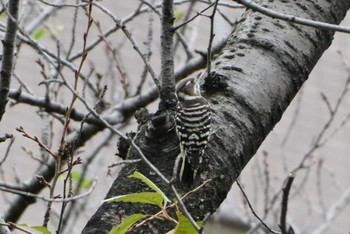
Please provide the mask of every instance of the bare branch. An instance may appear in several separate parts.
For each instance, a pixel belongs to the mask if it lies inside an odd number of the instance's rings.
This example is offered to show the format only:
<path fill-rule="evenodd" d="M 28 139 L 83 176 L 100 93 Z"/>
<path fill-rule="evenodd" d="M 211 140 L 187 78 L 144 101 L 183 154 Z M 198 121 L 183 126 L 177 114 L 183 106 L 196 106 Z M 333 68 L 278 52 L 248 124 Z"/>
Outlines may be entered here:
<path fill-rule="evenodd" d="M 150 60 L 152 53 L 151 47 L 151 43 L 153 40 L 153 36 L 154 16 L 151 11 L 149 14 L 148 21 L 148 27 L 147 38 L 144 44 L 146 47 L 146 55 L 149 60 Z M 145 66 L 141 76 L 141 79 L 136 89 L 136 95 L 139 95 L 146 80 L 147 76 L 147 67 Z M 153 4 L 154 2 L 154 0 L 150 3 Z"/>
<path fill-rule="evenodd" d="M 76 41 L 76 36 L 77 22 L 78 12 L 79 8 L 75 8 L 73 17 L 72 30 L 71 28 L 72 33 L 71 34 L 71 38 L 70 42 L 66 56 L 66 58 L 68 61 L 71 54 Z M 80 0 L 76 0 L 76 3 L 80 2 L 78 1 Z M 86 49 L 87 51 L 87 48 Z"/>
<path fill-rule="evenodd" d="M 347 189 L 337 201 L 332 205 L 328 211 L 326 216 L 326 220 L 319 228 L 315 230 L 312 234 L 320 234 L 324 233 L 324 232 L 335 219 L 350 203 L 350 188 L 348 189 Z"/>
<path fill-rule="evenodd" d="M 260 222 L 268 231 L 275 234 L 279 234 L 280 232 L 273 230 L 258 216 L 249 200 L 249 199 L 246 194 L 243 188 L 237 178 L 236 182 L 242 193 L 244 197 L 247 202 L 250 209 L 253 214 Z"/>
<path fill-rule="evenodd" d="M 49 7 L 46 9 L 38 16 L 27 25 L 26 24 L 25 31 L 29 34 L 30 34 L 39 26 L 49 17 L 57 11 L 58 7 L 56 6 L 61 4 L 66 0 L 57 0 L 52 4 L 53 6 Z M 56 7 L 53 7 L 54 5 Z"/>
<path fill-rule="evenodd" d="M 62 199 L 63 198 L 47 198 L 47 197 L 31 193 L 20 190 L 4 187 L 0 185 L 0 190 L 2 191 L 11 193 L 27 197 L 30 197 L 42 200 L 46 202 L 62 203 L 77 200 L 89 195 L 94 189 L 96 185 L 96 181 L 93 181 L 92 185 L 91 186 L 88 191 L 79 195 L 74 196 Z"/>
<path fill-rule="evenodd" d="M 8 145 L 5 153 L 3 158 L 0 162 L 0 166 L 5 162 L 9 154 L 9 152 L 11 148 L 12 144 L 13 145 L 15 138 L 12 137 L 14 136 L 7 134 L 6 133 L 4 137 L 5 139 L 9 138 L 11 139 L 9 144 Z M 3 139 L 0 139 L 0 143 L 1 141 Z"/>
<path fill-rule="evenodd" d="M 195 228 L 197 232 L 201 229 L 200 228 L 191 215 L 184 204 L 174 186 L 175 185 L 171 185 L 171 188 L 174 194 L 177 201 L 178 202 L 181 209 L 184 214 L 189 220 L 194 228 Z"/>
<path fill-rule="evenodd" d="M 90 3 L 74 4 L 59 3 L 57 2 L 52 3 L 42 0 L 37 0 L 39 1 L 46 5 L 58 8 L 65 7 L 74 7 L 74 8 L 87 6 Z"/>
<path fill-rule="evenodd" d="M 200 11 L 195 14 L 195 15 L 183 22 L 177 25 L 173 26 L 173 30 L 175 31 L 187 24 L 191 22 L 199 16 L 204 12 L 210 8 L 215 4 L 217 4 L 217 0 L 216 2 L 212 3 L 208 6 L 204 8 Z"/>
<path fill-rule="evenodd" d="M 12 99 L 18 102 L 18 103 L 22 103 L 31 105 L 43 108 L 47 111 L 49 112 L 58 113 L 62 115 L 66 114 L 67 107 L 64 105 L 48 100 L 44 97 L 37 97 L 33 95 L 26 93 L 22 92 L 19 90 L 10 89 L 9 96 Z M 70 115 L 71 119 L 72 119 L 76 121 L 81 121 L 84 117 L 86 114 L 74 108 L 73 108 Z M 87 122 L 91 123 L 94 122 L 92 119 L 88 119 Z"/>
<path fill-rule="evenodd" d="M 6 134 L 2 137 L 0 137 L 0 143 L 4 142 L 8 139 L 14 138 L 13 137 L 13 135 L 11 134 Z"/>
<path fill-rule="evenodd" d="M 23 227 L 17 224 L 10 222 L 6 222 L 8 223 L 1 221 L 0 222 L 0 226 L 3 227 L 7 227 L 7 229 L 10 228 L 14 228 L 19 230 L 23 232 L 24 233 L 31 234 L 35 234 L 34 232 L 30 231 Z M 0 228 L 0 231 L 4 230 Z M 5 234 L 7 233 L 5 229 Z M 11 233 L 10 230 L 8 233 Z M 1 234 L 3 234 L 2 231 Z"/>
<path fill-rule="evenodd" d="M 212 52 L 211 54 L 213 40 L 215 36 L 214 31 L 214 22 L 215 14 L 217 10 L 217 7 L 219 0 L 216 0 L 214 3 L 214 7 L 211 15 L 209 16 L 210 20 L 210 33 L 208 46 L 207 51 L 207 74 L 209 75 L 211 72 L 211 66 Z"/>
<path fill-rule="evenodd" d="M 95 21 L 93 21 L 97 28 L 100 34 L 100 36 L 103 40 L 108 50 L 111 54 L 115 64 L 115 66 L 120 75 L 120 82 L 121 82 L 124 93 L 124 98 L 130 97 L 129 96 L 129 79 L 125 70 L 120 61 L 120 59 L 117 53 L 117 50 L 112 47 L 112 46 L 103 35 L 102 29 L 100 24 L 99 22 L 94 20 Z M 148 53 L 147 53 L 147 58 L 149 59 Z"/>
<path fill-rule="evenodd" d="M 211 180 L 206 180 L 200 185 L 192 190 L 188 192 L 180 198 L 181 200 L 181 201 L 187 198 L 193 194 L 194 193 L 205 187 Z M 151 216 L 150 218 L 146 219 L 135 226 L 135 228 L 139 227 L 143 225 L 154 218 L 163 214 L 163 210 L 162 210 L 157 213 Z M 170 208 L 172 208 L 178 204 L 175 202 L 165 207 L 164 210 L 166 210 Z"/>
<path fill-rule="evenodd" d="M 22 126 L 18 127 L 17 126 L 16 130 L 21 133 L 22 133 L 23 136 L 32 140 L 38 144 L 40 148 L 44 150 L 56 159 L 58 157 L 56 153 L 55 153 L 44 144 L 35 136 L 31 136 L 26 132 Z"/>
<path fill-rule="evenodd" d="M 283 187 L 283 194 L 281 206 L 280 225 L 280 227 L 282 234 L 288 234 L 291 227 L 290 225 L 289 228 L 288 228 L 286 220 L 287 219 L 288 201 L 290 190 L 295 177 L 295 173 L 290 173 L 287 178 L 285 185 Z"/>
<path fill-rule="evenodd" d="M 137 159 L 133 160 L 125 160 L 115 163 L 112 164 L 108 166 L 108 168 L 112 168 L 118 166 L 126 164 L 138 163 L 142 161 L 141 159 Z"/>
<path fill-rule="evenodd" d="M 2 217 L 0 217 L 0 234 L 11 234 L 11 232 L 7 225 L 6 226 L 4 219 L 3 221 Z"/>
<path fill-rule="evenodd" d="M 92 2 L 92 4 L 108 15 L 124 33 L 133 46 L 133 47 L 137 52 L 140 56 L 144 62 L 148 70 L 152 77 L 154 82 L 160 91 L 160 86 L 159 81 L 148 59 L 147 55 L 143 52 L 141 50 L 139 46 L 132 36 L 132 35 L 128 29 L 127 28 L 125 24 L 123 24 L 123 21 L 114 16 L 109 10 L 100 4 L 96 2 Z"/>
<path fill-rule="evenodd" d="M 14 49 L 17 31 L 18 26 L 17 24 L 19 5 L 20 0 L 9 0 L 8 5 L 9 5 L 8 12 L 8 16 L 6 29 L 5 38 L 2 42 L 3 44 L 2 62 L 0 74 L 0 122 L 5 112 L 6 105 L 8 101 L 8 96 L 10 87 L 12 71 L 13 67 Z"/>
<path fill-rule="evenodd" d="M 174 32 L 177 36 L 179 40 L 177 41 L 181 42 L 182 45 L 188 57 L 188 58 L 192 58 L 193 56 L 191 51 L 190 50 L 185 38 L 182 34 L 183 33 L 176 30 L 173 30 Z M 142 2 L 146 4 L 148 6 L 160 17 L 162 22 L 163 22 L 162 18 L 163 14 L 161 12 L 157 10 L 157 5 L 151 4 L 153 3 L 146 0 L 142 0 Z M 173 54 L 176 49 L 176 43 L 174 47 L 173 45 L 173 50 L 172 52 Z M 161 38 L 163 38 L 162 35 Z"/>

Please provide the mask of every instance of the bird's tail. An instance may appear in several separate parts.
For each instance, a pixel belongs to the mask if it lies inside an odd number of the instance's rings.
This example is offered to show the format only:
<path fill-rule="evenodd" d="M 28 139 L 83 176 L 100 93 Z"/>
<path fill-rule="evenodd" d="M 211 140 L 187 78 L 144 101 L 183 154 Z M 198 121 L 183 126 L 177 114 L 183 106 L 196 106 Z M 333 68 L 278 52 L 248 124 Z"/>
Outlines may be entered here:
<path fill-rule="evenodd" d="M 190 152 L 186 152 L 186 155 L 182 155 L 181 162 L 181 166 L 179 176 L 180 181 L 188 184 L 192 184 L 197 174 L 199 167 L 200 164 L 202 160 L 202 152 L 196 151 L 188 151 Z"/>
<path fill-rule="evenodd" d="M 194 172 L 191 166 L 187 157 L 183 157 L 181 162 L 181 166 L 179 174 L 179 177 L 180 181 L 188 184 L 192 184 L 194 179 Z"/>

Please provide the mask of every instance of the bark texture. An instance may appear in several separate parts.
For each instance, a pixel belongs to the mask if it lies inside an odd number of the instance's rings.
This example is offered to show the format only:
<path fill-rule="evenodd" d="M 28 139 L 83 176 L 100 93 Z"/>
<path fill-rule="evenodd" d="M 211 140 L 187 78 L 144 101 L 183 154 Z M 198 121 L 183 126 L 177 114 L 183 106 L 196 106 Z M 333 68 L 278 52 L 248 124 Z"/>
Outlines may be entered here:
<path fill-rule="evenodd" d="M 331 44 L 334 32 L 294 24 L 267 17 L 259 13 L 248 10 L 243 15 L 235 30 L 227 42 L 226 46 L 213 63 L 212 74 L 205 80 L 203 88 L 213 110 L 213 132 L 200 171 L 200 176 L 191 187 L 196 187 L 206 179 L 212 179 L 208 186 L 191 196 L 185 203 L 194 218 L 199 221 L 208 213 L 213 213 L 219 206 L 225 198 L 235 180 L 255 153 L 262 142 L 278 121 L 300 88 L 323 53 Z M 149 121 L 140 125 L 135 140 L 146 155 L 165 176 L 171 178 L 175 158 L 179 150 L 174 130 L 167 131 L 164 125 L 164 116 L 156 115 Z M 350 1 L 346 0 L 329 1 L 325 0 L 314 1 L 262 0 L 263 6 L 276 11 L 310 19 L 337 24 L 342 20 L 350 6 Z M 82 233 L 108 233 L 110 229 L 120 221 L 121 214 L 128 216 L 134 213 L 154 214 L 156 209 L 152 206 L 124 203 L 109 203 L 101 206 L 89 221 Z M 141 172 L 155 182 L 169 197 L 173 197 L 168 187 L 143 163 L 125 166 L 107 194 L 107 197 L 148 190 L 139 181 L 126 178 L 136 170 Z M 158 221 L 137 231 L 137 233 L 164 233 L 173 227 L 169 224 Z M 181 194 L 191 189 L 184 185 L 176 184 Z M 132 148 L 129 152 L 129 158 L 139 158 Z"/>

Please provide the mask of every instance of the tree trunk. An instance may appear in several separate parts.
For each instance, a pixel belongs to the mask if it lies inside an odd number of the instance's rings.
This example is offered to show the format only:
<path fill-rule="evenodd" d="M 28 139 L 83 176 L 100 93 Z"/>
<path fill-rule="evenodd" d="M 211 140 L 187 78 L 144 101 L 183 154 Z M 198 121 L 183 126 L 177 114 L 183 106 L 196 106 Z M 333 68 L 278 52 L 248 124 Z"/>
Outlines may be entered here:
<path fill-rule="evenodd" d="M 184 201 L 195 220 L 202 220 L 207 213 L 213 214 L 226 197 L 232 185 L 265 138 L 279 120 L 323 53 L 331 44 L 334 32 L 326 30 L 322 30 L 270 18 L 259 13 L 248 10 L 243 15 L 235 30 L 230 37 L 225 48 L 213 62 L 212 76 L 207 78 L 203 87 L 204 93 L 211 105 L 213 112 L 213 131 L 200 170 L 200 178 L 197 178 L 191 188 L 180 184 L 175 184 L 181 194 L 199 185 L 206 179 L 213 179 L 208 185 Z M 148 158 L 167 178 L 171 178 L 175 158 L 179 152 L 175 131 L 166 132 L 162 125 L 162 115 L 155 115 L 148 123 L 141 125 L 134 140 Z M 310 1 L 278 1 L 264 0 L 262 5 L 276 11 L 310 19 L 336 24 L 340 23 L 350 6 L 350 0 L 330 1 L 326 0 Z M 108 233 L 113 225 L 117 224 L 122 213 L 127 216 L 136 213 L 153 214 L 158 210 L 151 206 L 127 203 L 108 203 L 101 206 L 89 221 L 82 233 Z M 137 180 L 126 178 L 135 171 L 139 171 L 156 183 L 169 197 L 173 197 L 169 188 L 143 163 L 125 165 L 121 172 L 114 182 L 106 197 L 111 197 L 145 190 L 145 186 Z M 137 233 L 164 233 L 173 227 L 168 223 L 158 221 L 152 224 L 153 228 L 146 226 Z M 134 150 L 129 150 L 129 159 L 140 158 Z M 156 126 L 156 130 L 145 136 L 145 132 L 150 130 L 150 126 Z"/>

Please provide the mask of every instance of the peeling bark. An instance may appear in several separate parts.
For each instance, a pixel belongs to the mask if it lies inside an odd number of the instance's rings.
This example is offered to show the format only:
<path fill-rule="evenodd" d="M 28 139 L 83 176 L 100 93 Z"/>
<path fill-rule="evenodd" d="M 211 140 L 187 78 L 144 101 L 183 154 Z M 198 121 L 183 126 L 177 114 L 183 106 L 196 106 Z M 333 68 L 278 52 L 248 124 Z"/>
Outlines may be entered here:
<path fill-rule="evenodd" d="M 196 220 L 202 220 L 207 213 L 211 214 L 216 210 L 226 197 L 232 185 L 265 138 L 279 120 L 323 53 L 331 44 L 334 32 L 298 25 L 270 18 L 259 13 L 248 10 L 243 15 L 235 30 L 227 42 L 226 46 L 213 63 L 211 76 L 206 79 L 203 88 L 213 110 L 213 132 L 200 169 L 200 178 L 197 178 L 193 187 L 197 186 L 207 179 L 212 179 L 208 186 L 195 194 L 185 201 L 187 207 Z M 330 1 L 325 0 L 313 1 L 271 1 L 264 0 L 264 6 L 279 12 L 293 14 L 298 16 L 330 23 L 339 24 L 350 7 L 350 2 L 346 0 Z M 171 178 L 175 158 L 179 151 L 174 129 L 167 133 L 160 123 L 159 130 L 151 137 L 144 134 L 149 127 L 149 123 L 140 127 L 135 138 L 136 143 L 141 147 L 146 155 L 165 176 Z M 88 222 L 82 233 L 106 233 L 120 221 L 118 214 L 123 213 L 128 216 L 134 213 L 155 214 L 155 207 L 143 205 L 124 203 L 110 203 L 102 205 Z M 108 193 L 107 197 L 143 191 L 147 189 L 139 181 L 126 178 L 136 170 L 153 180 L 169 197 L 173 197 L 168 187 L 143 163 L 127 165 L 124 167 Z M 153 223 L 153 228 L 145 227 L 137 233 L 164 233 L 173 227 L 169 223 Z M 184 193 L 192 188 L 177 184 L 180 193 Z M 129 150 L 129 159 L 139 158 L 134 150 Z"/>

